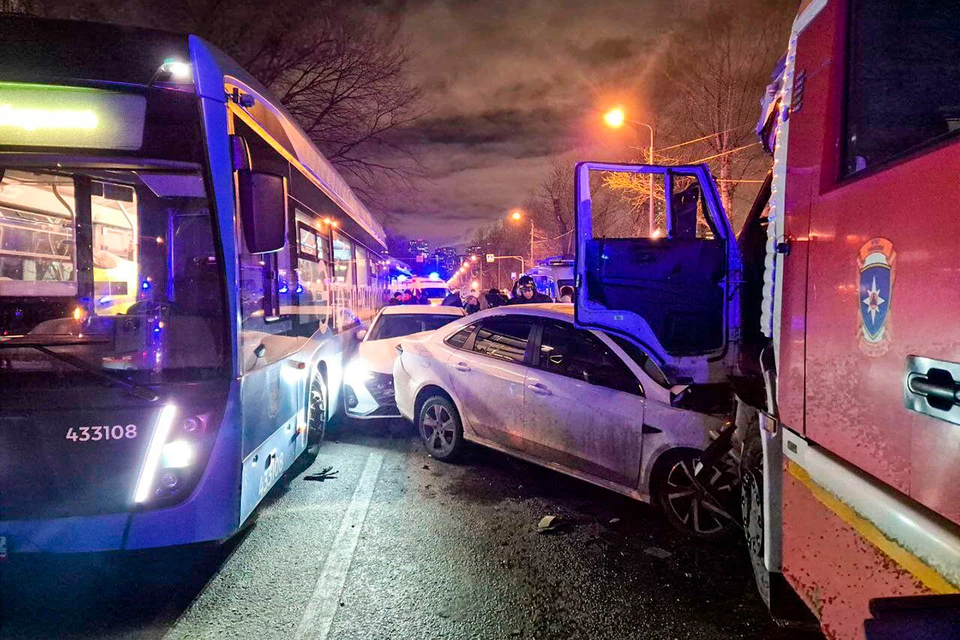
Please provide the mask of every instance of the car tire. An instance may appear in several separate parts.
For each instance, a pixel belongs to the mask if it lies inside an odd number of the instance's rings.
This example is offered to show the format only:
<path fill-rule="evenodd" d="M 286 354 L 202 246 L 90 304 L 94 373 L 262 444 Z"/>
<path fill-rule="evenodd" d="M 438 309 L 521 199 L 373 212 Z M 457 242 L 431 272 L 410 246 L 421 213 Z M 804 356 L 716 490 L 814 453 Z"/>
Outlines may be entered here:
<path fill-rule="evenodd" d="M 311 377 L 307 400 L 308 448 L 318 448 L 322 443 L 326 434 L 329 418 L 327 403 L 329 397 L 325 379 L 321 371 L 315 369 Z"/>
<path fill-rule="evenodd" d="M 450 399 L 441 395 L 434 395 L 424 400 L 417 417 L 417 429 L 426 450 L 433 458 L 445 462 L 452 462 L 461 457 L 464 447 L 462 423 L 458 411 Z"/>
<path fill-rule="evenodd" d="M 728 518 L 718 514 L 715 504 L 694 481 L 694 472 L 701 452 L 693 449 L 677 449 L 664 453 L 656 464 L 653 494 L 669 523 L 679 530 L 695 538 L 712 541 L 729 539 L 737 528 L 736 524 Z M 735 497 L 739 498 L 739 490 L 732 481 L 723 474 L 710 474 L 706 480 L 712 490 L 721 494 L 737 489 Z"/>

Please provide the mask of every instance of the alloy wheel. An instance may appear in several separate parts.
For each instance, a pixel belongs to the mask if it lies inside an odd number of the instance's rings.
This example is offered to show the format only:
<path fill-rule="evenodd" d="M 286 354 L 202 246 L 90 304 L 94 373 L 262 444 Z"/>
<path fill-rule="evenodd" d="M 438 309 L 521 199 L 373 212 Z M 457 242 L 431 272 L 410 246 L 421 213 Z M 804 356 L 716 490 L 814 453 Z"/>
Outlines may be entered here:
<path fill-rule="evenodd" d="M 437 457 L 444 457 L 450 454 L 456 445 L 457 433 L 457 427 L 455 419 L 446 408 L 438 404 L 431 404 L 425 411 L 421 423 L 420 430 L 422 439 L 429 453 Z"/>
<path fill-rule="evenodd" d="M 707 488 L 715 497 L 721 497 L 730 493 L 733 487 L 726 475 L 717 469 L 708 470 L 707 477 L 702 477 L 699 484 L 694 477 L 695 460 L 693 456 L 676 461 L 666 476 L 665 498 L 666 502 L 665 507 L 694 535 L 707 538 L 719 536 L 730 526 L 729 516 L 706 491 Z"/>

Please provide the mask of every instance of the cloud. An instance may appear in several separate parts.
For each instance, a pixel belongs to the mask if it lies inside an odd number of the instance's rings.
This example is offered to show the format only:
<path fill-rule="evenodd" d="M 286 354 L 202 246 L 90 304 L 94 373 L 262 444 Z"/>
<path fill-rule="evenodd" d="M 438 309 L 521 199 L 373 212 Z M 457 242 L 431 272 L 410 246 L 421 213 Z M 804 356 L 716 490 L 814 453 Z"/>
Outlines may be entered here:
<path fill-rule="evenodd" d="M 507 210 L 520 204 L 542 179 L 552 159 L 578 148 L 591 149 L 584 153 L 610 156 L 610 133 L 597 131 L 598 109 L 644 92 L 651 81 L 649 75 L 675 10 L 669 0 L 638 0 L 629 4 L 614 0 L 527 0 L 384 0 L 378 8 L 401 22 L 416 54 L 412 78 L 423 88 L 429 117 L 398 134 L 398 140 L 415 151 L 422 160 L 428 177 L 413 193 L 393 201 L 387 214 L 392 227 L 407 235 L 421 236 L 436 242 L 465 242 L 474 230 L 501 218 Z"/>

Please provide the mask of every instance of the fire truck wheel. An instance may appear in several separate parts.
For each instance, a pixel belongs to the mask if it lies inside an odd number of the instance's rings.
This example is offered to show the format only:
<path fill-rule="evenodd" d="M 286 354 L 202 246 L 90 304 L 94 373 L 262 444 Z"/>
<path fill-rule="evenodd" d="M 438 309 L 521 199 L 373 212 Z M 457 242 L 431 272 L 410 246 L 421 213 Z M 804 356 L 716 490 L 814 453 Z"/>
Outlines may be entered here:
<path fill-rule="evenodd" d="M 669 522 L 680 531 L 697 538 L 707 540 L 721 540 L 729 538 L 737 528 L 726 505 L 730 503 L 729 497 L 735 488 L 735 479 L 720 471 L 703 473 L 698 483 L 694 476 L 700 452 L 692 449 L 679 449 L 665 452 L 655 465 L 653 494 Z"/>

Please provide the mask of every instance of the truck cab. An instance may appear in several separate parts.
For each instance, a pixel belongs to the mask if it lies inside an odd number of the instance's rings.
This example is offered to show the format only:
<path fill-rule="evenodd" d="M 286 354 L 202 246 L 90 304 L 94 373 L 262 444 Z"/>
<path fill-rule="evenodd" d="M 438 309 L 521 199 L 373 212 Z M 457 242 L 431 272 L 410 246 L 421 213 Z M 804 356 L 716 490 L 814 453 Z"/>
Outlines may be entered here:
<path fill-rule="evenodd" d="M 576 166 L 575 185 L 577 252 L 576 322 L 581 326 L 602 329 L 634 341 L 655 359 L 674 384 L 725 383 L 734 372 L 741 335 L 740 302 L 741 256 L 730 221 L 723 209 L 715 183 L 706 165 L 666 166 L 582 162 Z M 627 222 L 604 206 L 602 214 L 594 217 L 594 201 L 608 200 L 607 186 L 613 181 L 638 181 L 645 185 L 648 179 L 671 197 L 659 200 L 655 223 Z"/>

